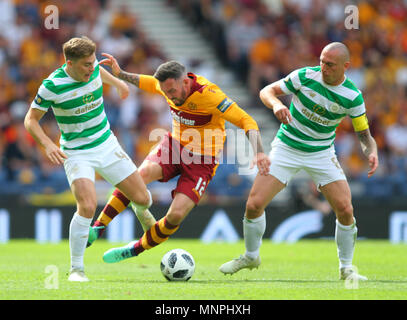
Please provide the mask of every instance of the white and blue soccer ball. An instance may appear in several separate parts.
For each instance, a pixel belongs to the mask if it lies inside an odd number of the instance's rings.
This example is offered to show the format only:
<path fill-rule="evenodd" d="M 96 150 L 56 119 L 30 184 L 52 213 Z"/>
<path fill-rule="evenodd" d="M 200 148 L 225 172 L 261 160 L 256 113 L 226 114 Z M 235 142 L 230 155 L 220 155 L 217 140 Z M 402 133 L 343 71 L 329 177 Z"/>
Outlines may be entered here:
<path fill-rule="evenodd" d="M 194 273 L 195 269 L 195 261 L 190 253 L 182 249 L 173 249 L 164 255 L 161 261 L 160 268 L 163 275 L 168 281 L 187 281 L 191 278 Z"/>

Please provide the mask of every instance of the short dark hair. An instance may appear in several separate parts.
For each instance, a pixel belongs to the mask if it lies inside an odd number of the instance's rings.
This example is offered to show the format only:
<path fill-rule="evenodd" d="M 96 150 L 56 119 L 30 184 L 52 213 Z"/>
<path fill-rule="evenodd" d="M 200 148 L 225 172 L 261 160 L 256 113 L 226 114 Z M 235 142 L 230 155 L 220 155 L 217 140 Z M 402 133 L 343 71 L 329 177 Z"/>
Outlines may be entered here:
<path fill-rule="evenodd" d="M 167 80 L 168 79 L 178 79 L 182 77 L 185 73 L 186 69 L 185 66 L 176 61 L 169 61 L 164 63 L 159 66 L 154 74 L 154 77 L 161 82 L 163 82 Z"/>

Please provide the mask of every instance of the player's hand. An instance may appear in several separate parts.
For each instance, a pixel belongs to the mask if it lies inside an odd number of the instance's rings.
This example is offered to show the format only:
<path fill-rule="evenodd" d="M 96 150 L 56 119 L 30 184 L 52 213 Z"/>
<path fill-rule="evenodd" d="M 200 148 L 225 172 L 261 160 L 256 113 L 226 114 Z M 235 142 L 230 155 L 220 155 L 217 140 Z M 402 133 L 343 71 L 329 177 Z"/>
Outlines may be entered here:
<path fill-rule="evenodd" d="M 378 167 L 379 163 L 378 156 L 376 153 L 371 153 L 368 158 L 368 162 L 370 170 L 368 172 L 368 178 L 372 176 L 375 172 Z"/>
<path fill-rule="evenodd" d="M 119 80 L 119 82 L 116 88 L 118 92 L 120 98 L 122 99 L 126 99 L 128 97 L 129 93 L 129 89 L 128 84 L 121 80 Z"/>
<path fill-rule="evenodd" d="M 253 165 L 257 165 L 259 172 L 260 175 L 268 175 L 269 173 L 269 168 L 271 164 L 271 162 L 268 156 L 265 154 L 261 152 L 257 153 L 252 161 L 250 168 L 251 169 L 255 166 Z"/>
<path fill-rule="evenodd" d="M 273 111 L 277 119 L 281 122 L 285 124 L 287 124 L 292 121 L 292 116 L 289 110 L 286 106 L 282 104 L 278 104 L 273 106 Z"/>
<path fill-rule="evenodd" d="M 121 69 L 116 59 L 111 55 L 106 53 L 102 53 L 101 55 L 107 58 L 102 60 L 98 63 L 101 65 L 105 65 L 109 66 L 112 70 L 112 74 L 117 77 L 121 71 Z"/>
<path fill-rule="evenodd" d="M 66 154 L 57 146 L 53 143 L 46 146 L 45 147 L 45 152 L 48 159 L 54 164 L 55 164 L 59 165 L 64 163 L 65 159 L 67 159 L 68 158 Z"/>

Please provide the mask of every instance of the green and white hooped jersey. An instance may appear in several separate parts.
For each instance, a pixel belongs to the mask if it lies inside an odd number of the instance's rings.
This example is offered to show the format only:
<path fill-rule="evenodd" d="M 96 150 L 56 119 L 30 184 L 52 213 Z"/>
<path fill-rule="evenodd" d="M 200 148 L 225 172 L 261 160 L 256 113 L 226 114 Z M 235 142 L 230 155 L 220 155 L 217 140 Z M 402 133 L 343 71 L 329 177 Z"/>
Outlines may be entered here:
<path fill-rule="evenodd" d="M 327 149 L 333 145 L 335 137 L 335 130 L 344 117 L 348 116 L 355 118 L 365 114 L 365 106 L 362 94 L 352 81 L 346 78 L 343 83 L 337 86 L 331 86 L 323 83 L 321 69 L 318 65 L 317 67 L 307 67 L 295 70 L 286 77 L 280 81 L 280 86 L 283 92 L 287 94 L 293 94 L 290 110 L 292 117 L 292 121 L 288 124 L 281 124 L 277 134 L 278 138 L 288 145 L 296 149 L 307 152 L 315 152 Z"/>
<path fill-rule="evenodd" d="M 66 64 L 54 71 L 49 77 L 44 80 L 39 89 L 36 97 L 30 107 L 46 111 L 51 107 L 52 108 L 61 133 L 60 143 L 62 150 L 77 150 L 90 149 L 95 147 L 106 141 L 111 134 L 110 126 L 104 110 L 103 97 L 103 86 L 99 68 L 98 61 L 95 61 L 95 69 L 88 82 L 80 82 L 75 80 L 68 75 L 65 70 Z"/>

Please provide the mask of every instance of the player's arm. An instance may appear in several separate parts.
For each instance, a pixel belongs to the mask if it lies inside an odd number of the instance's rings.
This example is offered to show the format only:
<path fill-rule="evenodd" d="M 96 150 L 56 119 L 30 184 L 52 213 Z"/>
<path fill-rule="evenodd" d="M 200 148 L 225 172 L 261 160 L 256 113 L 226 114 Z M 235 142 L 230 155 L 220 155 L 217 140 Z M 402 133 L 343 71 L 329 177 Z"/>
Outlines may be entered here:
<path fill-rule="evenodd" d="M 230 122 L 240 128 L 244 129 L 247 137 L 250 143 L 254 153 L 254 158 L 251 165 L 251 169 L 255 165 L 257 165 L 260 174 L 267 175 L 269 171 L 270 161 L 268 157 L 264 152 L 264 149 L 262 144 L 261 135 L 257 124 L 255 120 L 235 103 L 228 99 L 225 99 L 223 103 L 218 106 L 218 110 L 219 110 L 223 113 L 222 117 L 226 120 Z M 232 103 L 229 105 L 227 104 Z"/>
<path fill-rule="evenodd" d="M 62 164 L 67 157 L 65 153 L 46 135 L 39 123 L 40 119 L 43 117 L 46 112 L 35 108 L 29 108 L 24 120 L 24 125 L 26 129 L 36 141 L 40 145 L 45 149 L 46 155 L 51 162 L 55 164 Z"/>
<path fill-rule="evenodd" d="M 111 55 L 106 53 L 102 53 L 102 54 L 105 58 L 98 63 L 101 65 L 105 65 L 109 66 L 112 70 L 112 74 L 116 77 L 120 79 L 128 82 L 133 84 L 138 87 L 139 87 L 139 80 L 140 78 L 138 74 L 133 73 L 129 73 L 122 70 L 119 64 L 115 58 Z"/>
<path fill-rule="evenodd" d="M 102 67 L 99 68 L 101 74 L 102 82 L 112 86 L 116 88 L 118 92 L 121 99 L 124 99 L 128 97 L 129 93 L 129 89 L 127 84 L 123 81 L 115 77 L 107 71 Z"/>
<path fill-rule="evenodd" d="M 352 122 L 353 126 L 361 145 L 362 150 L 368 160 L 370 169 L 368 173 L 368 177 L 372 176 L 376 170 L 379 164 L 378 155 L 377 145 L 374 139 L 371 135 L 368 124 L 367 118 L 365 114 L 358 117 L 352 118 Z"/>
<path fill-rule="evenodd" d="M 282 90 L 281 85 L 281 80 L 264 87 L 260 92 L 259 96 L 261 100 L 265 106 L 273 111 L 277 119 L 281 122 L 285 124 L 289 123 L 292 119 L 292 117 L 288 107 L 285 106 L 278 97 L 279 96 L 288 94 Z"/>
<path fill-rule="evenodd" d="M 262 144 L 261 135 L 259 130 L 251 129 L 246 132 L 246 134 L 254 152 L 254 158 L 252 161 L 250 169 L 254 167 L 255 165 L 258 167 L 260 175 L 266 175 L 269 173 L 269 169 L 271 162 L 267 155 L 264 152 L 263 146 Z"/>
<path fill-rule="evenodd" d="M 130 83 L 143 90 L 152 93 L 156 93 L 164 95 L 160 89 L 159 90 L 158 80 L 152 76 L 133 73 L 127 72 L 121 69 L 116 59 L 112 55 L 105 53 L 101 53 L 106 59 L 101 60 L 98 64 L 109 66 L 112 70 L 112 74 L 116 77 L 129 83 Z"/>

